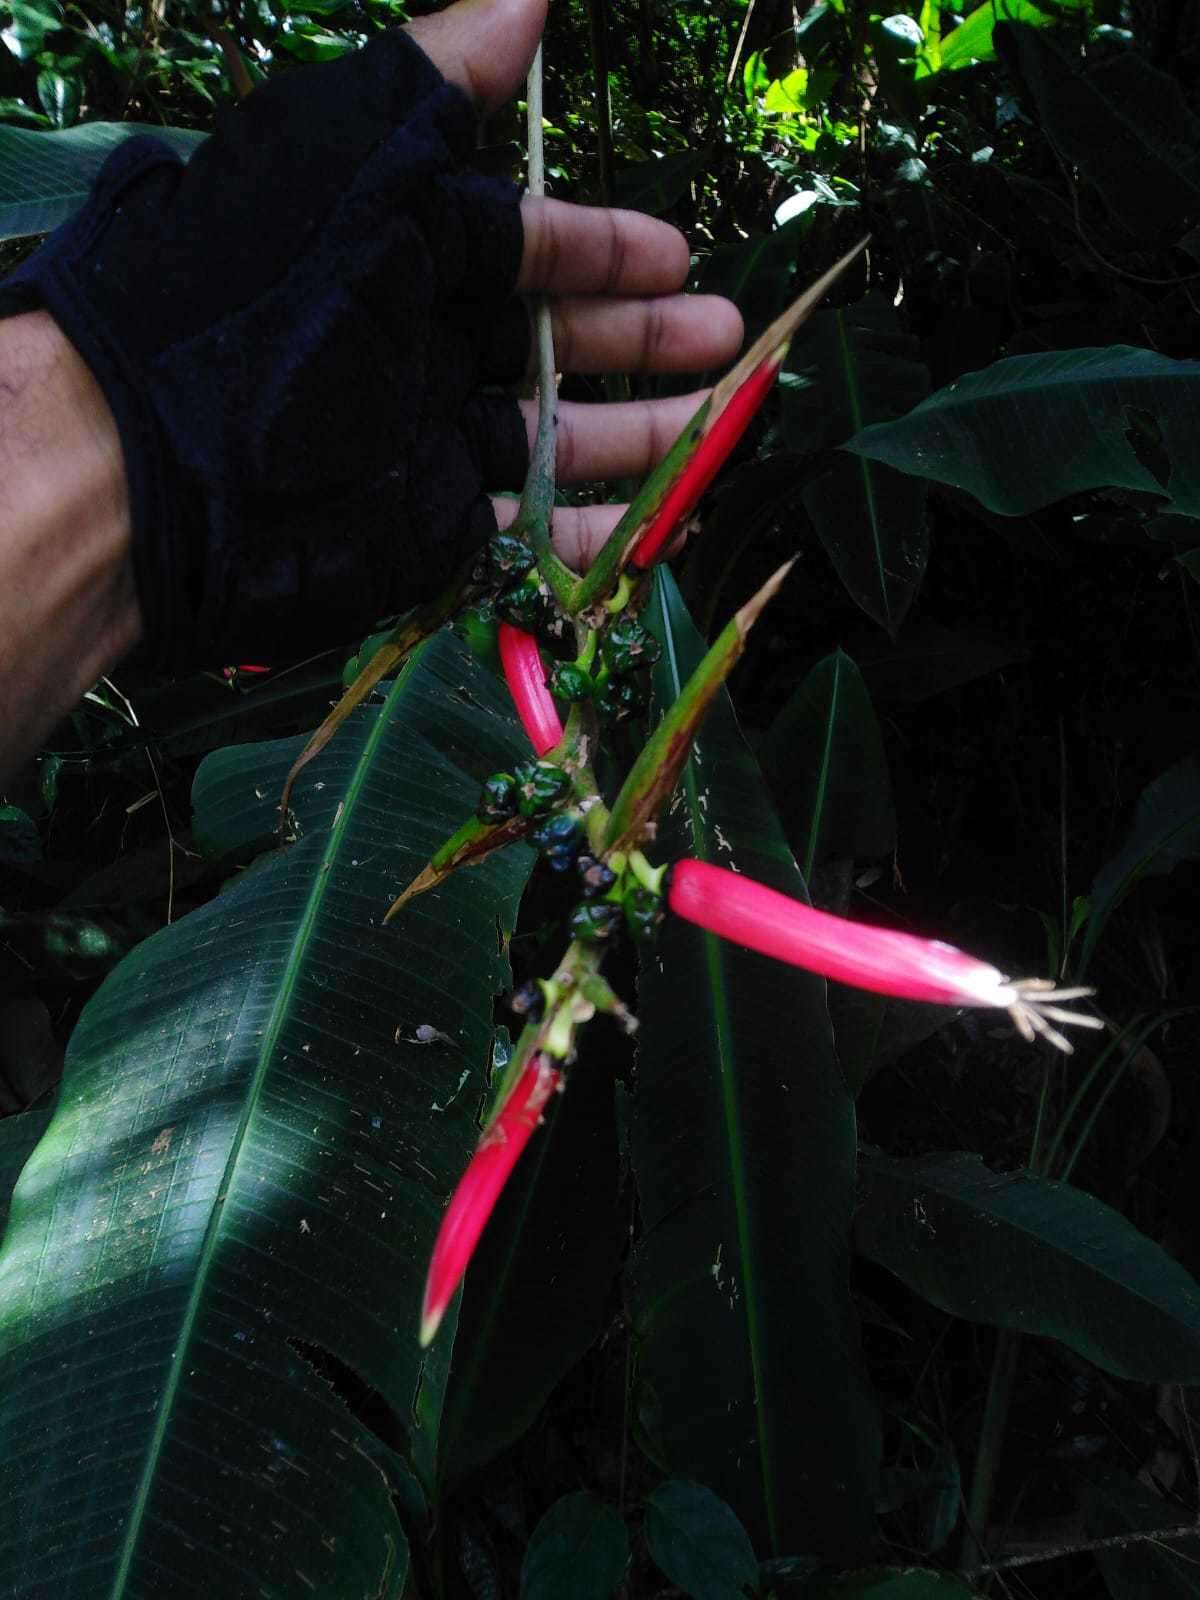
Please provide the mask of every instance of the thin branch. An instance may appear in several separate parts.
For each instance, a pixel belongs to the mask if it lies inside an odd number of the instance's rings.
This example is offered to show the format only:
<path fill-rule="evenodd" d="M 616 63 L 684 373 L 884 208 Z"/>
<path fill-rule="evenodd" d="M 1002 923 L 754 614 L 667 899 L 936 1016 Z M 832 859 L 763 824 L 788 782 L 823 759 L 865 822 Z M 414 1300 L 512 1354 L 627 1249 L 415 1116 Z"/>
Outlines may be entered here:
<path fill-rule="evenodd" d="M 607 21 L 607 0 L 586 0 L 594 84 L 594 104 L 601 203 L 610 208 L 614 202 L 614 153 L 612 132 Z"/>
<path fill-rule="evenodd" d="M 1194 1523 L 1152 1530 L 1136 1531 L 1068 1544 L 1046 1546 L 1043 1550 L 961 1570 L 959 1575 L 969 1580 L 1035 1564 L 1107 1549 L 1119 1549 L 1138 1543 L 1175 1541 L 1179 1539 L 1200 1537 L 1200 1525 Z"/>
<path fill-rule="evenodd" d="M 553 552 L 550 533 L 555 487 L 557 408 L 556 375 L 552 320 L 547 297 L 538 296 L 533 312 L 539 405 L 537 428 L 521 502 L 520 523 L 538 558 L 539 571 L 561 606 L 575 590 L 576 576 Z M 543 54 L 540 45 L 529 72 L 527 92 L 528 168 L 527 185 L 530 195 L 541 199 L 545 193 L 545 169 L 543 123 Z"/>

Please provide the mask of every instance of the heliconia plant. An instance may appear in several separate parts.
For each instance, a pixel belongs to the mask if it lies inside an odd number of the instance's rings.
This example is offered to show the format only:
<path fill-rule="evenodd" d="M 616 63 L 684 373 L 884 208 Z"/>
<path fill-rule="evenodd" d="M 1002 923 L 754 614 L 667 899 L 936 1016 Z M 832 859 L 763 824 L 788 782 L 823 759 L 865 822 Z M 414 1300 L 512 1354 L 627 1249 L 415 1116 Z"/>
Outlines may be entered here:
<path fill-rule="evenodd" d="M 187 1592 L 446 1598 L 463 1586 L 503 1588 L 506 1574 L 467 1574 L 461 1489 L 514 1474 L 484 1471 L 553 1409 L 565 1374 L 605 1384 L 589 1433 L 615 1471 L 575 1454 L 556 1557 L 533 1535 L 521 1592 L 600 1592 L 673 1590 L 701 1593 L 717 1549 L 731 1591 L 775 1594 L 779 1585 L 880 1583 L 877 1510 L 899 1482 L 935 1498 L 938 1560 L 960 1497 L 942 1492 L 954 1455 L 889 1403 L 886 1424 L 939 1449 L 929 1473 L 911 1440 L 880 1496 L 883 1429 L 859 1333 L 853 1255 L 894 1276 L 880 1303 L 915 1292 L 947 1314 L 1050 1339 L 1132 1383 L 1195 1384 L 1200 1373 L 1200 1297 L 1184 1269 L 1069 1177 L 1088 1128 L 1153 1024 L 1103 1025 L 1075 981 L 1117 894 L 1193 834 L 1195 778 L 1188 769 L 1089 905 L 1081 894 L 1045 960 L 1063 985 L 1005 975 L 1037 964 L 980 935 L 980 954 L 865 919 L 870 868 L 896 848 L 897 828 L 861 826 L 886 785 L 887 761 L 866 686 L 840 651 L 797 715 L 757 716 L 799 668 L 784 627 L 762 653 L 770 692 L 744 697 L 753 725 L 744 738 L 725 688 L 776 595 L 803 582 L 798 530 L 774 514 L 778 569 L 702 638 L 666 565 L 726 467 L 725 493 L 683 577 L 697 596 L 713 563 L 737 570 L 718 533 L 749 541 L 781 484 L 841 529 L 841 425 L 798 447 L 796 395 L 872 410 L 855 306 L 825 312 L 811 348 L 792 353 L 797 389 L 771 404 L 794 334 L 844 275 L 863 271 L 884 311 L 906 282 L 886 240 L 877 260 L 857 244 L 785 312 L 701 403 L 586 572 L 571 571 L 552 545 L 555 359 L 547 306 L 534 306 L 541 404 L 532 466 L 515 523 L 468 556 L 443 592 L 315 674 L 321 716 L 330 681 L 349 687 L 314 733 L 212 751 L 196 773 L 190 842 L 223 888 L 138 945 L 83 1009 L 50 1125 L 15 1190 L 0 1262 L 0 1586 L 5 1593 L 130 1598 L 171 1580 Z M 986 1009 L 1006 1014 L 1023 1037 L 1068 1052 L 1071 1027 L 1111 1031 L 1072 1077 L 1048 1050 L 1026 1170 L 992 1172 L 971 1154 L 899 1159 L 859 1144 L 859 1090 L 924 1026 L 1005 1094 L 1014 1047 Z M 883 489 L 904 479 L 851 465 L 858 491 L 843 537 L 890 584 L 911 568 Z M 989 1393 L 968 1524 L 985 1537 L 1008 1357 Z M 901 421 L 905 449 L 946 465 L 929 432 L 953 392 Z M 854 211 L 825 206 L 802 251 L 819 253 Z M 895 368 L 897 313 L 876 353 Z M 868 1089 L 860 1125 L 877 1137 L 877 1102 Z M 519 1483 L 532 1522 L 541 1483 Z M 4 1126 L 32 1138 L 40 1111 Z M 920 1095 L 926 1056 L 904 1072 Z"/>
<path fill-rule="evenodd" d="M 637 619 L 645 587 L 630 577 L 660 559 L 750 424 L 782 368 L 791 335 L 819 297 L 811 290 L 765 333 L 701 407 L 617 527 L 597 562 L 575 588 L 555 583 L 562 609 L 548 602 L 532 549 L 518 544 L 521 522 L 500 537 L 486 564 L 498 577 L 499 655 L 515 709 L 538 757 L 557 756 L 527 775 L 498 773 L 486 782 L 478 808 L 392 906 L 388 918 L 459 866 L 509 841 L 511 827 L 524 815 L 532 826 L 522 831 L 560 873 L 579 872 L 581 899 L 566 921 L 570 942 L 525 1027 L 496 1112 L 450 1201 L 430 1261 L 421 1315 L 420 1343 L 432 1341 L 500 1194 L 554 1089 L 564 1089 L 577 1026 L 591 1017 L 603 950 L 621 930 L 641 941 L 652 940 L 667 912 L 769 957 L 875 992 L 951 1006 L 992 1006 L 1005 1009 L 1027 1041 L 1039 1034 L 1065 1053 L 1073 1047 L 1055 1024 L 1099 1027 L 1099 1019 L 1062 1007 L 1093 992 L 1034 979 L 1012 982 L 992 965 L 938 941 L 859 924 L 814 909 L 728 869 L 693 859 L 655 867 L 642 852 L 672 794 L 714 697 L 741 655 L 751 627 L 787 577 L 786 565 L 730 620 L 646 741 L 610 806 L 602 801 L 590 750 L 600 725 L 638 709 L 637 680 L 658 657 L 658 644 Z M 558 663 L 548 678 L 534 626 L 559 608 L 559 635 L 574 636 L 576 658 Z M 549 684 L 573 704 L 565 731 Z M 825 288 L 858 256 L 860 245 L 820 281 Z"/>

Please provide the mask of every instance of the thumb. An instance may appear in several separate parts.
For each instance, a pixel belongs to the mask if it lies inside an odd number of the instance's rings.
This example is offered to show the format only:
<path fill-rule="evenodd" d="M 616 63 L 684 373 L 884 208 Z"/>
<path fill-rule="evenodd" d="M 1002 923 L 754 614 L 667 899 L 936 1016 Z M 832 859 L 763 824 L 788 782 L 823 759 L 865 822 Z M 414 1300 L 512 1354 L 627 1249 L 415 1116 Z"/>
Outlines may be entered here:
<path fill-rule="evenodd" d="M 448 80 L 463 89 L 484 113 L 494 110 L 519 89 L 534 57 L 546 18 L 547 0 L 460 0 L 437 14 L 413 20 L 406 29 Z"/>

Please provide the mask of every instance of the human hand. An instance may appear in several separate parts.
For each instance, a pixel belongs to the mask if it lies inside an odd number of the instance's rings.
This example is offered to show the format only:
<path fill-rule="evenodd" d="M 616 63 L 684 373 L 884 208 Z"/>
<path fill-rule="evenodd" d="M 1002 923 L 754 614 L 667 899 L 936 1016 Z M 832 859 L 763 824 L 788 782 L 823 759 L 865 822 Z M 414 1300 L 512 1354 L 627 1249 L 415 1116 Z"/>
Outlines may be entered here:
<path fill-rule="evenodd" d="M 641 216 L 529 201 L 466 168 L 475 140 L 474 108 L 439 73 L 484 107 L 519 86 L 544 18 L 544 0 L 467 0 L 409 30 L 426 54 L 395 33 L 332 65 L 282 75 L 227 114 L 185 171 L 157 140 L 129 140 L 108 162 L 86 207 L 0 289 L 0 309 L 48 308 L 94 373 L 117 421 L 129 484 L 138 593 L 151 655 L 179 669 L 251 652 L 279 656 L 343 640 L 436 591 L 494 525 L 484 489 L 517 486 L 525 474 L 529 414 L 485 387 L 521 377 L 529 354 L 528 317 L 516 293 L 552 292 L 563 365 L 570 370 L 689 368 L 725 358 L 741 336 L 737 314 L 723 303 L 696 304 L 674 294 L 687 268 L 686 245 L 675 231 Z M 559 457 L 563 481 L 643 470 L 695 407 L 687 398 L 631 407 L 563 407 Z M 560 520 L 556 533 L 567 559 L 582 565 L 621 508 L 600 508 Z"/>
<path fill-rule="evenodd" d="M 525 244 L 516 289 L 521 293 L 551 296 L 557 365 L 566 373 L 636 372 L 661 374 L 696 371 L 729 363 L 740 349 L 743 329 L 737 307 L 721 297 L 678 294 L 687 279 L 690 257 L 686 239 L 676 228 L 638 212 L 588 207 L 526 196 L 520 204 Z M 485 115 L 520 89 L 544 26 L 547 0 L 461 0 L 440 13 L 411 23 L 408 30 L 447 78 L 465 91 Z M 664 400 L 588 406 L 564 402 L 558 406 L 557 477 L 563 483 L 644 475 L 664 454 L 704 397 L 699 392 Z M 624 504 L 556 510 L 552 535 L 559 555 L 576 570 L 584 570 L 620 519 Z M 493 506 L 501 527 L 516 518 L 516 502 L 502 499 Z M 536 402 L 521 402 L 531 444 L 536 426 Z"/>

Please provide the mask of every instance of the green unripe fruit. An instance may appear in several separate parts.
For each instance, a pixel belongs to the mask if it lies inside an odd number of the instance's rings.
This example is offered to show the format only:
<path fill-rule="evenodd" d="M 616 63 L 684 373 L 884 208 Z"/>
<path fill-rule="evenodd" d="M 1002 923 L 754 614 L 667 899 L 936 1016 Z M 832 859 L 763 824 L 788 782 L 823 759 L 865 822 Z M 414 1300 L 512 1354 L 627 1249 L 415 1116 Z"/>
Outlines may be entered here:
<path fill-rule="evenodd" d="M 488 543 L 484 551 L 484 563 L 486 575 L 494 581 L 506 583 L 523 577 L 533 569 L 536 560 L 533 550 L 519 537 L 505 533 L 497 533 Z"/>
<path fill-rule="evenodd" d="M 498 595 L 495 601 L 495 609 L 498 616 L 513 625 L 530 632 L 537 632 L 548 621 L 548 605 L 539 580 L 534 575 L 524 578 L 514 587 Z"/>
<path fill-rule="evenodd" d="M 548 762 L 534 761 L 518 764 L 514 774 L 517 791 L 517 808 L 523 817 L 536 817 L 550 811 L 570 792 L 571 784 L 570 777 L 562 768 Z"/>
<path fill-rule="evenodd" d="M 647 691 L 642 681 L 624 677 L 612 677 L 603 683 L 596 696 L 597 707 L 602 717 L 612 721 L 620 721 L 645 709 L 647 702 Z"/>
<path fill-rule="evenodd" d="M 499 823 L 508 820 L 517 814 L 519 797 L 516 777 L 511 773 L 501 772 L 492 775 L 485 781 L 476 810 L 476 816 L 485 823 Z"/>
<path fill-rule="evenodd" d="M 589 699 L 593 692 L 593 683 L 589 674 L 584 670 L 573 663 L 558 663 L 551 671 L 548 682 L 551 692 L 556 698 L 572 703 Z"/>
<path fill-rule="evenodd" d="M 655 938 L 664 917 L 663 897 L 638 884 L 625 895 L 623 905 L 626 926 L 635 941 L 642 943 L 650 942 Z"/>
<path fill-rule="evenodd" d="M 613 938 L 619 930 L 623 917 L 622 906 L 608 902 L 586 901 L 574 907 L 568 918 L 568 933 L 572 938 L 588 944 L 604 942 Z"/>
<path fill-rule="evenodd" d="M 628 675 L 653 665 L 661 657 L 661 646 L 642 624 L 632 617 L 621 616 L 611 626 L 602 640 L 602 653 L 611 673 L 618 676 Z"/>

